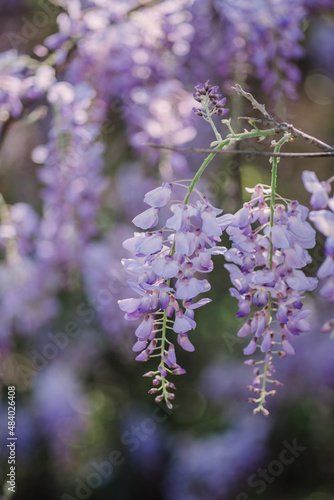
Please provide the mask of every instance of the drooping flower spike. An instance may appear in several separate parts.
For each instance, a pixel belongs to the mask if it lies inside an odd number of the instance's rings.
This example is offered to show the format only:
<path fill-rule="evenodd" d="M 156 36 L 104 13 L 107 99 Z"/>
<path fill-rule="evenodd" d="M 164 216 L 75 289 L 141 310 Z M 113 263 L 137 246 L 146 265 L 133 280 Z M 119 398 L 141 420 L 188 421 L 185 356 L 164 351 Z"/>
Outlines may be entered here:
<path fill-rule="evenodd" d="M 320 290 L 320 295 L 325 298 L 330 302 L 334 302 L 334 196 L 329 197 L 331 190 L 331 184 L 334 180 L 333 176 L 329 180 L 320 182 L 314 171 L 304 171 L 302 175 L 302 179 L 305 189 L 312 194 L 310 201 L 311 205 L 314 210 L 310 212 L 309 218 L 315 226 L 317 230 L 321 232 L 326 238 L 324 250 L 325 258 L 317 272 L 318 279 L 326 279 L 326 281 Z M 334 318 L 325 323 L 321 329 L 325 332 L 333 332 Z"/>
<path fill-rule="evenodd" d="M 305 318 L 311 311 L 303 308 L 303 293 L 315 289 L 318 279 L 306 277 L 301 269 L 311 261 L 307 250 L 315 245 L 315 232 L 306 220 L 308 209 L 295 201 L 283 201 L 282 197 L 273 207 L 273 226 L 270 225 L 270 207 L 267 202 L 272 191 L 259 184 L 253 189 L 246 189 L 252 193 L 251 199 L 235 215 L 227 214 L 219 218 L 220 227 L 227 230 L 233 247 L 225 253 L 225 258 L 229 263 L 224 265 L 230 274 L 233 286 L 230 290 L 231 295 L 238 300 L 239 308 L 237 317 L 250 316 L 238 332 L 239 337 L 251 337 L 250 342 L 244 350 L 244 355 L 252 355 L 259 351 L 263 354 L 263 359 L 249 359 L 246 364 L 254 366 L 255 377 L 252 385 L 248 387 L 257 397 L 248 400 L 257 404 L 256 412 L 261 411 L 267 416 L 266 397 L 276 395 L 276 390 L 267 390 L 267 384 L 281 385 L 279 381 L 272 379 L 274 373 L 273 356 L 283 357 L 296 354 L 292 344 L 294 336 L 309 330 L 309 325 Z"/>
<path fill-rule="evenodd" d="M 136 292 L 137 297 L 119 301 L 119 306 L 125 313 L 125 318 L 130 321 L 142 320 L 134 333 L 138 339 L 132 350 L 139 353 L 135 359 L 145 362 L 154 357 L 158 357 L 158 366 L 156 370 L 147 372 L 144 376 L 153 378 L 153 387 L 149 392 L 155 394 L 156 403 L 164 400 L 169 409 L 172 405 L 174 384 L 167 380 L 168 374 L 179 375 L 186 371 L 177 364 L 175 349 L 175 340 L 185 350 L 191 352 L 195 349 L 188 336 L 189 332 L 195 329 L 194 310 L 210 302 L 210 298 L 203 298 L 195 302 L 197 296 L 210 290 L 210 283 L 205 279 L 197 279 L 196 272 L 207 273 L 213 269 L 212 255 L 225 253 L 226 247 L 216 246 L 220 239 L 222 231 L 217 221 L 221 210 L 214 208 L 205 196 L 198 193 L 196 203 L 172 203 L 169 207 L 171 214 L 163 228 L 151 231 L 158 223 L 160 210 L 167 207 L 171 199 L 173 184 L 166 183 L 147 193 L 144 200 L 150 207 L 133 219 L 134 224 L 148 232 L 134 233 L 134 237 L 127 240 L 123 243 L 124 248 L 132 253 L 136 257 L 122 260 L 125 270 L 133 277 L 128 282 L 130 287 Z"/>

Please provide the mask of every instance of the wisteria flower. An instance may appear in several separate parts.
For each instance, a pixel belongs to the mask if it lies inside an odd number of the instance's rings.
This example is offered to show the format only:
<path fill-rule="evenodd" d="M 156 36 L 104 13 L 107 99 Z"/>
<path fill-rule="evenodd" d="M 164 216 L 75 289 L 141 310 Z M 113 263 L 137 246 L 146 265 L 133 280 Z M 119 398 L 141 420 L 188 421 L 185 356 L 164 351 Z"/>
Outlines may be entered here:
<path fill-rule="evenodd" d="M 175 385 L 167 381 L 168 373 L 176 375 L 186 372 L 177 364 L 174 344 L 175 340 L 186 351 L 192 352 L 195 348 L 189 339 L 188 333 L 197 327 L 193 311 L 211 301 L 207 298 L 193 302 L 197 296 L 210 290 L 210 283 L 205 279 L 197 279 L 197 271 L 208 273 L 213 268 L 212 255 L 226 252 L 225 247 L 216 246 L 222 233 L 218 216 L 222 211 L 213 207 L 205 196 L 198 192 L 196 204 L 183 202 L 172 203 L 170 207 L 172 215 L 167 219 L 165 227 L 159 230 L 135 234 L 123 243 L 124 248 L 133 253 L 136 259 L 123 259 L 124 269 L 137 280 L 129 280 L 129 285 L 138 294 L 139 298 L 119 300 L 119 306 L 125 313 L 125 318 L 131 321 L 143 318 L 135 332 L 137 340 L 132 350 L 141 352 L 135 358 L 139 361 L 147 361 L 154 356 L 160 360 L 157 370 L 144 374 L 153 378 L 153 388 L 148 392 L 156 394 L 156 402 L 164 400 L 170 409 L 175 395 L 169 391 Z M 144 229 L 150 229 L 158 223 L 159 211 L 171 201 L 173 185 L 164 183 L 161 187 L 155 189 L 146 194 L 144 200 L 151 207 L 133 219 L 134 224 Z"/>

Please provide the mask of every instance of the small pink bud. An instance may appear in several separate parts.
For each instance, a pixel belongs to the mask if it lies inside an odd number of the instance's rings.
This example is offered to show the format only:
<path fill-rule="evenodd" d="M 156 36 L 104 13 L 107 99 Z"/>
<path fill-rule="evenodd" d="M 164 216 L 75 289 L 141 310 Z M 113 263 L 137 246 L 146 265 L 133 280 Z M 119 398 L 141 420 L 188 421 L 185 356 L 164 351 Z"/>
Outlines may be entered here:
<path fill-rule="evenodd" d="M 168 409 L 172 410 L 173 408 L 173 406 L 171 402 L 167 400 L 166 403 L 166 404 L 168 408 Z"/>

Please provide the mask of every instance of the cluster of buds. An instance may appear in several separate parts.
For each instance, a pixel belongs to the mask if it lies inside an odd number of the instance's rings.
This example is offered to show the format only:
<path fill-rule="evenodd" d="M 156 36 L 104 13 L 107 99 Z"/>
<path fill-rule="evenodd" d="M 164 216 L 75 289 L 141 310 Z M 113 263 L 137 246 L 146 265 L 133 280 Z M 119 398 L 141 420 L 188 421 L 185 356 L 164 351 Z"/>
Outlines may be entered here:
<path fill-rule="evenodd" d="M 228 113 L 229 109 L 224 107 L 226 103 L 226 98 L 222 98 L 222 95 L 218 94 L 219 88 L 218 86 L 210 86 L 209 80 L 204 84 L 199 83 L 195 88 L 196 91 L 193 95 L 194 99 L 201 104 L 201 108 L 193 107 L 193 112 L 198 116 L 203 117 L 207 122 L 212 115 L 216 115 L 223 116 Z"/>

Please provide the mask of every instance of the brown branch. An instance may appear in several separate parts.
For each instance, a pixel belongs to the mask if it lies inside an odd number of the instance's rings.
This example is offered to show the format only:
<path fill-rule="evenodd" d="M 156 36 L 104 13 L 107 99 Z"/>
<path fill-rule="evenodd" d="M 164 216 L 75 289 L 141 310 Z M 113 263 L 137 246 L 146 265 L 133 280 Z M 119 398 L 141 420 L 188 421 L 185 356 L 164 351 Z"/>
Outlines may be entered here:
<path fill-rule="evenodd" d="M 158 149 L 163 149 L 182 152 L 199 153 L 203 153 L 208 154 L 212 153 L 216 154 L 233 155 L 257 156 L 274 157 L 306 158 L 334 157 L 334 148 L 328 151 L 318 152 L 313 152 L 307 153 L 303 152 L 293 153 L 284 152 L 276 153 L 268 151 L 262 151 L 230 150 L 221 150 L 201 148 L 189 148 L 177 147 L 170 145 L 163 145 L 155 143 L 143 143 L 142 145 Z"/>
<path fill-rule="evenodd" d="M 234 87 L 231 88 L 234 90 L 240 95 L 244 97 L 249 100 L 252 104 L 254 109 L 258 109 L 264 116 L 266 120 L 270 121 L 271 123 L 275 124 L 277 123 L 274 119 L 266 110 L 264 105 L 259 103 L 253 96 L 252 94 L 245 91 L 243 89 L 240 85 L 236 83 Z"/>
<path fill-rule="evenodd" d="M 334 150 L 334 146 L 331 146 L 316 138 L 300 130 L 295 128 L 292 124 L 289 124 L 285 122 L 280 123 L 273 119 L 264 119 L 249 117 L 239 117 L 239 119 L 244 119 L 252 123 L 259 123 L 263 125 L 273 125 L 277 130 L 277 132 L 288 132 L 295 137 L 303 138 L 307 143 L 313 144 L 317 146 L 321 149 L 327 152 L 331 152 Z"/>

